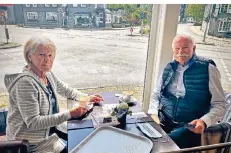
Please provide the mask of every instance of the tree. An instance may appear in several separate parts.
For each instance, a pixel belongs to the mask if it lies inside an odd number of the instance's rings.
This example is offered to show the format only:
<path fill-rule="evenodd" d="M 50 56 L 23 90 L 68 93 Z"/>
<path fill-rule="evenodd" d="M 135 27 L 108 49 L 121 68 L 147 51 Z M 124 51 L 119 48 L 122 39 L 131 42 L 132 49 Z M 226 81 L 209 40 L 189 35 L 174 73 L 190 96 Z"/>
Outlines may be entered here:
<path fill-rule="evenodd" d="M 205 6 L 207 5 L 203 4 L 189 4 L 187 8 L 186 9 L 186 15 L 189 16 L 193 17 L 196 21 L 197 22 L 201 22 L 203 21 L 203 17 L 205 9 Z"/>
<path fill-rule="evenodd" d="M 122 14 L 123 20 L 124 20 L 131 23 L 140 24 L 141 22 L 141 14 L 144 14 L 144 24 L 150 24 L 151 20 L 151 13 L 152 5 L 148 4 L 143 4 L 143 9 L 140 4 L 108 4 L 108 9 L 112 11 L 118 11 L 119 9 L 124 10 L 124 13 Z"/>

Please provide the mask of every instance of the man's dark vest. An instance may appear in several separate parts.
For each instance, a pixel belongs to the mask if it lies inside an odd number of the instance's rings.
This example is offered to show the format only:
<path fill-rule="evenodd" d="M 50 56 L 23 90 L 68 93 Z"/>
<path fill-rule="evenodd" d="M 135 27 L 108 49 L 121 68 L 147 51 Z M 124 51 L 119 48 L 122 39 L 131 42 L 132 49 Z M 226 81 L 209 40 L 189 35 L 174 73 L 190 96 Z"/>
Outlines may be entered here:
<path fill-rule="evenodd" d="M 166 115 L 168 119 L 178 122 L 190 122 L 195 119 L 198 119 L 208 112 L 210 108 L 211 95 L 209 91 L 209 76 L 208 67 L 209 63 L 215 65 L 214 61 L 193 55 L 193 59 L 191 64 L 189 64 L 189 68 L 184 72 L 183 77 L 183 81 L 185 88 L 185 96 L 177 98 L 170 93 L 167 92 L 167 88 L 169 84 L 173 78 L 175 74 L 178 64 L 176 61 L 170 62 L 165 68 L 163 72 L 162 79 L 161 93 L 160 102 L 162 105 L 162 112 Z"/>

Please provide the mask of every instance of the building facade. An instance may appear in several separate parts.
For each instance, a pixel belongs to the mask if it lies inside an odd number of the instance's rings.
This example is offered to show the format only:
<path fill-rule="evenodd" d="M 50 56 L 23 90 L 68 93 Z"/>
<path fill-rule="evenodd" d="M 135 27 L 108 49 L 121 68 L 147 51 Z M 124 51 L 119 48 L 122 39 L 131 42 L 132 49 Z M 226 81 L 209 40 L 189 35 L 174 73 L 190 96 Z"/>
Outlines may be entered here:
<path fill-rule="evenodd" d="M 209 4 L 207 5 L 206 6 L 204 16 L 205 21 L 203 21 L 202 26 L 202 30 L 203 32 L 206 28 L 206 22 L 208 22 L 208 35 L 219 37 L 227 37 L 227 34 L 231 33 L 231 4 Z"/>
<path fill-rule="evenodd" d="M 62 13 L 63 12 L 59 11 L 59 6 L 56 4 L 23 4 L 24 23 L 24 27 L 25 26 L 45 28 L 55 28 L 60 27 L 62 20 Z"/>
<path fill-rule="evenodd" d="M 27 26 L 33 27 L 48 28 L 55 28 L 59 27 L 70 28 L 90 28 L 111 27 L 111 20 L 108 20 L 108 15 L 109 17 L 110 12 L 105 11 L 107 6 L 106 4 L 25 4 L 21 6 L 23 7 L 24 20 L 24 25 Z"/>

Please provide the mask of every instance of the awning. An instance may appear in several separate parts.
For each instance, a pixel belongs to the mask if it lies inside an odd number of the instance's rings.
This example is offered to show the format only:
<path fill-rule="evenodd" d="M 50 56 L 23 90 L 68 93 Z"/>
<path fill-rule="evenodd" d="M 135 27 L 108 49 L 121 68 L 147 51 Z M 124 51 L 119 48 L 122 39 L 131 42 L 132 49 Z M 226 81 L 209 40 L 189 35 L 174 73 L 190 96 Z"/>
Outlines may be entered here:
<path fill-rule="evenodd" d="M 0 11 L 6 11 L 7 10 L 7 6 L 1 6 L 2 4 L 0 6 Z"/>

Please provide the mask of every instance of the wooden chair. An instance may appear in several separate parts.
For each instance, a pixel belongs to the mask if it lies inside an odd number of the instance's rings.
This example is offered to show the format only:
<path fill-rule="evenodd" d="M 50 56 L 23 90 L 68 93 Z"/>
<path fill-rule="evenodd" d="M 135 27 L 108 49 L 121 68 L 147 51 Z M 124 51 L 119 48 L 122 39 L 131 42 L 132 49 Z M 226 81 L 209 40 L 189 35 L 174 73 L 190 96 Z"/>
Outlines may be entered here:
<path fill-rule="evenodd" d="M 223 150 L 231 147 L 231 142 L 225 142 L 227 143 L 222 143 L 210 145 L 195 147 L 190 148 L 180 149 L 176 151 L 162 152 L 160 153 L 199 153 L 197 152 L 202 153 L 204 151 L 212 150 L 216 149 L 214 150 Z M 228 153 L 231 151 L 226 152 L 228 151 L 222 153 Z"/>
<path fill-rule="evenodd" d="M 22 140 L 20 141 L 0 141 L 0 152 L 3 153 L 29 153 L 29 142 L 26 140 Z"/>

